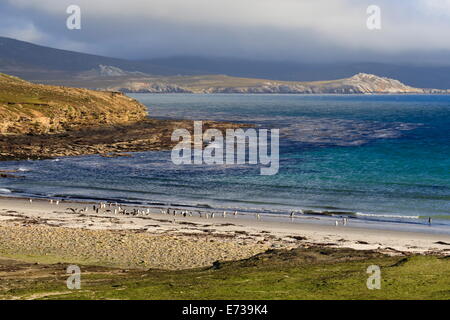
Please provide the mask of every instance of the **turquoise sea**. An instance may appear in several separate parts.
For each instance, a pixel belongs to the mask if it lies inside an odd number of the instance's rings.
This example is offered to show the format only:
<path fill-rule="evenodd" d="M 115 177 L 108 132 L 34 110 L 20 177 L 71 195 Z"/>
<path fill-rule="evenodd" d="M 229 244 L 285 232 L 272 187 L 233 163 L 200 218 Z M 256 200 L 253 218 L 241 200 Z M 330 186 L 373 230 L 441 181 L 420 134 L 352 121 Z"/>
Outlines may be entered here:
<path fill-rule="evenodd" d="M 360 219 L 426 225 L 430 216 L 435 224 L 450 228 L 450 96 L 446 95 L 233 95 L 220 94 L 208 95 L 180 94 L 136 94 L 132 96 L 148 106 L 152 117 L 201 120 L 208 119 L 233 121 L 256 124 L 262 128 L 280 128 L 280 170 L 276 176 L 260 176 L 259 167 L 250 165 L 228 166 L 187 165 L 179 166 L 172 164 L 169 152 L 144 152 L 135 154 L 132 158 L 106 158 L 92 156 L 36 161 L 0 162 L 0 169 L 20 169 L 25 179 L 0 179 L 0 195 L 48 196 L 83 199 L 111 199 L 130 202 L 234 209 L 279 214 L 285 214 L 293 210 L 334 211 Z"/>

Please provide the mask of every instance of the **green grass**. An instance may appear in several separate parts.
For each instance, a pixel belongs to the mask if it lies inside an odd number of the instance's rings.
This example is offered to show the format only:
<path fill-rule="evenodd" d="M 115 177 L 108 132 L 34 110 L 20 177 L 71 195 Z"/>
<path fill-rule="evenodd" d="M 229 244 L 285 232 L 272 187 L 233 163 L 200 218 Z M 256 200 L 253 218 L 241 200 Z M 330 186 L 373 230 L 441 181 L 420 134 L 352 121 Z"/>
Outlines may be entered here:
<path fill-rule="evenodd" d="M 65 265 L 51 267 L 61 271 L 53 273 L 59 275 L 42 279 L 24 280 L 14 288 L 0 291 L 0 297 L 32 297 L 46 299 L 272 299 L 450 299 L 450 259 L 433 256 L 389 257 L 367 252 L 358 252 L 348 249 L 322 249 L 298 249 L 291 252 L 281 251 L 267 253 L 244 261 L 222 263 L 218 268 L 208 268 L 178 271 L 161 271 L 155 270 L 145 271 L 129 270 L 125 272 L 117 269 L 82 267 L 81 290 L 68 290 L 65 285 Z M 370 265 L 377 265 L 381 267 L 381 290 L 369 290 L 365 284 L 369 275 L 365 272 Z"/>
<path fill-rule="evenodd" d="M 100 92 L 55 86 L 46 86 L 34 84 L 0 73 L 0 133 L 7 134 L 25 134 L 32 133 L 39 134 L 57 131 L 62 132 L 69 128 L 96 126 L 104 120 L 109 124 L 126 123 L 145 119 L 147 114 L 146 107 L 124 96 L 104 92 Z"/>

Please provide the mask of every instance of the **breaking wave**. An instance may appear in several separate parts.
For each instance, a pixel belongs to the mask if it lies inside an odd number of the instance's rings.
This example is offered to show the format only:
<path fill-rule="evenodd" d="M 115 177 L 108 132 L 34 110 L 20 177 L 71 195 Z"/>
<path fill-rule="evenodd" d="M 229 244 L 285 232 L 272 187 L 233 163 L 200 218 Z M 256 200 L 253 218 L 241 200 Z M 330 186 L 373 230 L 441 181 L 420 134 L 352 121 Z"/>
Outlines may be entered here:
<path fill-rule="evenodd" d="M 362 213 L 358 212 L 357 211 L 356 216 L 362 217 L 379 218 L 399 219 L 419 219 L 422 217 L 418 216 L 399 215 L 391 214 L 376 214 Z"/>

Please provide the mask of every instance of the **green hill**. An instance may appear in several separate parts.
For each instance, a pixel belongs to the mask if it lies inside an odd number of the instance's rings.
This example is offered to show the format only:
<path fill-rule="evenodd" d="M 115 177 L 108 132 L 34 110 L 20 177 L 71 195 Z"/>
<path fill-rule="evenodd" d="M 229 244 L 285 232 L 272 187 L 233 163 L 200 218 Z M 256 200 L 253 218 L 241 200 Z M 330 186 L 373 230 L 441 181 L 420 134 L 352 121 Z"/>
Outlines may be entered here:
<path fill-rule="evenodd" d="M 12 76 L 0 74 L 0 134 L 32 134 L 55 133 L 86 127 L 104 125 L 124 124 L 138 121 L 144 119 L 147 115 L 147 108 L 135 100 L 120 93 L 95 91 L 84 89 L 71 88 L 33 84 Z"/>

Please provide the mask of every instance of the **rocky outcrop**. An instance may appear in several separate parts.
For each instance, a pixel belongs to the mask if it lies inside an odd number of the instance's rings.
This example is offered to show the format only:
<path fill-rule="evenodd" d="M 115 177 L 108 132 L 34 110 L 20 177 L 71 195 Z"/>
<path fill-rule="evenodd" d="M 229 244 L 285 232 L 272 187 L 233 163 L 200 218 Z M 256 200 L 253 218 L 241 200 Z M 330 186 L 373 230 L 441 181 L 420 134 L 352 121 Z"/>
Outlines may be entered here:
<path fill-rule="evenodd" d="M 140 72 L 136 72 L 126 71 L 120 68 L 113 66 L 103 65 L 99 65 L 97 68 L 87 71 L 79 73 L 78 76 L 80 78 L 85 78 L 90 79 L 88 78 L 105 77 L 116 77 L 137 76 L 148 76 L 147 74 Z"/>
<path fill-rule="evenodd" d="M 415 88 L 404 84 L 397 80 L 364 73 L 359 73 L 349 78 L 327 81 L 303 82 L 271 81 L 267 80 L 232 78 L 234 77 L 219 76 L 206 78 L 192 77 L 193 78 L 186 77 L 180 80 L 179 78 L 167 78 L 163 81 L 149 80 L 144 79 L 123 81 L 118 85 L 107 87 L 108 90 L 115 90 L 123 92 L 136 93 L 226 93 L 253 94 L 268 94 L 272 93 L 277 94 L 409 94 L 432 93 L 447 93 L 447 90 L 427 89 Z"/>
<path fill-rule="evenodd" d="M 211 87 L 204 90 L 204 93 L 275 93 L 280 94 L 284 93 L 297 94 L 358 94 L 391 93 L 425 93 L 426 89 L 414 88 L 406 85 L 397 80 L 377 76 L 369 74 L 360 73 L 350 78 L 330 81 L 310 82 L 284 82 L 268 81 L 256 86 L 232 87 Z M 442 90 L 437 90 L 432 93 L 442 93 Z"/>
<path fill-rule="evenodd" d="M 160 82 L 153 82 L 133 81 L 129 81 L 120 86 L 107 87 L 110 90 L 118 91 L 126 93 L 193 93 L 193 91 L 179 86 L 174 84 L 168 84 Z"/>
<path fill-rule="evenodd" d="M 397 80 L 383 77 L 379 77 L 373 74 L 359 73 L 350 78 L 343 81 L 344 85 L 350 87 L 357 93 L 423 93 L 423 89 L 415 88 L 406 85 Z"/>
<path fill-rule="evenodd" d="M 117 67 L 100 65 L 98 69 L 88 71 L 69 81 L 54 81 L 49 83 L 63 84 L 74 87 L 94 88 L 98 90 L 120 91 L 126 93 L 198 93 L 202 94 L 217 93 L 262 94 L 382 94 L 449 94 L 450 90 L 426 89 L 411 87 L 397 80 L 364 73 L 359 73 L 349 78 L 324 81 L 303 82 L 287 81 L 279 81 L 260 79 L 230 77 L 225 75 L 181 76 L 172 76 L 164 77 L 152 76 L 136 72 L 125 71 Z"/>
<path fill-rule="evenodd" d="M 92 90 L 33 84 L 15 77 L 0 74 L 0 134 L 37 134 L 58 133 L 76 129 L 96 126 L 122 124 L 131 123 L 145 119 L 147 115 L 147 107 L 119 92 L 92 91 Z"/>
<path fill-rule="evenodd" d="M 420 94 L 424 93 L 435 94 L 448 94 L 450 90 L 430 89 L 422 89 L 409 86 L 397 80 L 366 73 L 359 73 L 349 78 L 333 80 L 305 82 L 268 80 L 262 79 L 240 78 L 223 75 L 173 76 L 156 76 L 134 71 L 126 71 L 118 67 L 110 65 L 99 65 L 97 68 L 79 73 L 74 79 L 55 81 L 44 81 L 44 83 L 55 84 L 62 84 L 72 87 L 94 88 L 96 90 L 120 91 L 126 93 L 211 93 L 268 94 L 272 93 L 277 94 Z"/>
<path fill-rule="evenodd" d="M 54 157 L 100 154 L 106 156 L 124 156 L 123 152 L 132 152 L 170 149 L 176 144 L 171 138 L 173 130 L 182 128 L 193 132 L 193 120 L 156 120 L 147 118 L 147 107 L 119 92 L 101 91 L 33 84 L 14 77 L 0 74 L 0 160 L 42 159 Z M 203 123 L 205 129 L 212 128 L 220 130 L 248 127 L 248 125 L 209 121 Z M 12 178 L 17 176 L 0 171 L 0 178 Z"/>
<path fill-rule="evenodd" d="M 146 118 L 145 120 L 127 124 L 91 127 L 59 133 L 32 135 L 0 135 L 0 161 L 30 159 L 44 159 L 56 157 L 98 154 L 108 157 L 126 156 L 126 152 L 134 152 L 168 150 L 172 149 L 178 142 L 171 141 L 172 132 L 177 129 L 186 129 L 193 134 L 194 122 L 190 120 L 160 120 Z M 202 126 L 205 130 L 214 128 L 219 130 L 225 134 L 225 130 L 246 127 L 251 127 L 251 125 L 238 124 L 210 121 L 204 121 Z"/>
<path fill-rule="evenodd" d="M 243 87 L 213 87 L 203 90 L 203 93 L 238 93 L 243 94 L 247 93 L 251 94 L 266 93 L 296 93 L 300 94 L 309 93 L 314 93 L 311 89 L 305 86 L 295 84 L 291 85 L 287 84 L 280 84 L 269 82 L 257 86 Z"/>

